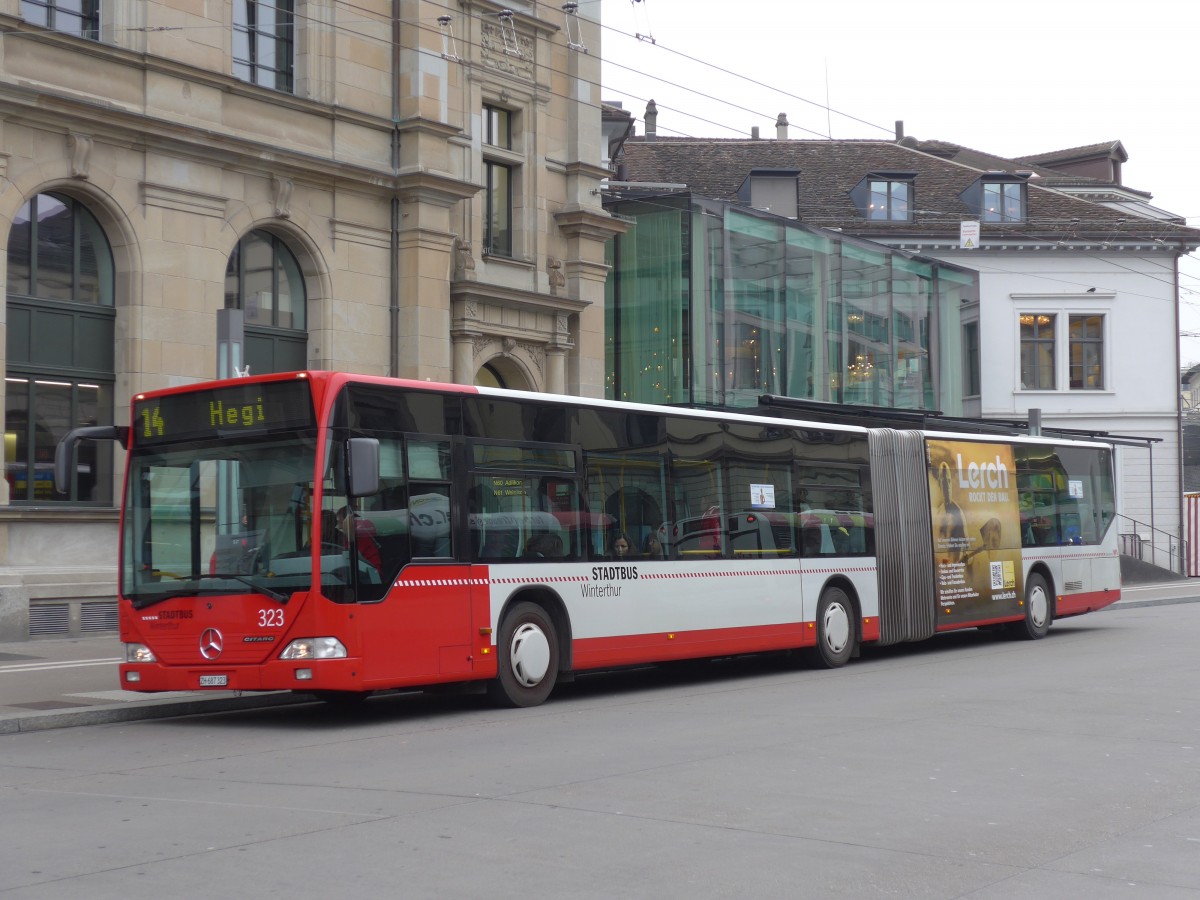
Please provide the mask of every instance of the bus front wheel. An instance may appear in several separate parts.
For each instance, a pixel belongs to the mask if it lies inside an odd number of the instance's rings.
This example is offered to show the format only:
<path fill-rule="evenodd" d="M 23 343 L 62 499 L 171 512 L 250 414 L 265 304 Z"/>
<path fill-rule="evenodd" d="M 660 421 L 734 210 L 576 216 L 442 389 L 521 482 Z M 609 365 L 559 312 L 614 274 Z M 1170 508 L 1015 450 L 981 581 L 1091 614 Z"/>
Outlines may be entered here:
<path fill-rule="evenodd" d="M 543 608 L 531 602 L 519 602 L 509 612 L 501 625 L 498 646 L 498 677 L 488 685 L 488 693 L 494 702 L 510 707 L 531 707 L 542 703 L 552 691 L 557 679 L 559 656 L 558 642 L 552 620 Z"/>
<path fill-rule="evenodd" d="M 814 660 L 821 668 L 835 668 L 844 666 L 853 655 L 855 635 L 855 616 L 853 604 L 845 590 L 837 587 L 830 587 L 823 592 L 818 604 L 816 620 L 817 633 Z"/>
<path fill-rule="evenodd" d="M 1023 620 L 1012 625 L 1012 634 L 1020 639 L 1034 640 L 1042 638 L 1047 634 L 1053 619 L 1053 598 L 1046 580 L 1042 575 L 1034 573 L 1030 575 L 1026 582 Z"/>

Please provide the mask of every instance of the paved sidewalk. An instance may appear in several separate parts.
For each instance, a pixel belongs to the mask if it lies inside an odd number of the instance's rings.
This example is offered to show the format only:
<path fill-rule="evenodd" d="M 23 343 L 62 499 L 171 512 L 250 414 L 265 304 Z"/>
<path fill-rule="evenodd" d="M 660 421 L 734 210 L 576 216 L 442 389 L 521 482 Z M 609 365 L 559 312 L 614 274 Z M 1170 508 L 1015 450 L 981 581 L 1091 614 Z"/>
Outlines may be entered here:
<path fill-rule="evenodd" d="M 308 702 L 313 702 L 306 695 L 289 693 L 183 692 L 144 694 L 122 691 L 118 684 L 118 665 L 123 649 L 115 634 L 66 639 L 43 639 L 0 644 L 0 734 L 165 717 Z M 1121 601 L 1098 615 L 1135 607 L 1200 601 L 1200 579 L 1125 586 Z"/>

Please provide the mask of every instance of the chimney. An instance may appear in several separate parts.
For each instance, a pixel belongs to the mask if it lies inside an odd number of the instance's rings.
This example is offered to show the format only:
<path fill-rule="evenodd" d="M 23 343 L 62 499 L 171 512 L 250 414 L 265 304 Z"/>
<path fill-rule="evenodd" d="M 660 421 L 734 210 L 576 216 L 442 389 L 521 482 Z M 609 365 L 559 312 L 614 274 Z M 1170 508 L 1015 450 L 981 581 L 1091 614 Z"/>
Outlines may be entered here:
<path fill-rule="evenodd" d="M 787 113 L 781 112 L 777 119 L 776 125 L 777 139 L 780 140 L 788 140 L 788 122 L 786 114 Z"/>
<path fill-rule="evenodd" d="M 751 132 L 751 140 L 760 140 L 760 131 L 759 126 L 753 126 Z"/>
<path fill-rule="evenodd" d="M 895 138 L 898 143 L 903 140 L 905 136 L 903 120 L 895 120 Z"/>
<path fill-rule="evenodd" d="M 647 105 L 644 117 L 645 125 L 645 136 L 647 140 L 656 140 L 656 135 L 657 129 L 656 125 L 657 119 L 657 108 L 654 100 L 650 99 Z"/>

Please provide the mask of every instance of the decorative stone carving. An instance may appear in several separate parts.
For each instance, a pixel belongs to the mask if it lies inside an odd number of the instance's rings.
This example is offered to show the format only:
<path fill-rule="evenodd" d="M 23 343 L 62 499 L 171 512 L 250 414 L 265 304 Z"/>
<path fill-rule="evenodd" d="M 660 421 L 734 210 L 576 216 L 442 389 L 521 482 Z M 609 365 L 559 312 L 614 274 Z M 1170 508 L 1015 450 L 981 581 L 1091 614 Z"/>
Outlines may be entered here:
<path fill-rule="evenodd" d="M 67 135 L 68 151 L 71 161 L 71 173 L 74 178 L 84 180 L 89 179 L 90 157 L 93 145 L 93 140 L 90 136 L 72 132 Z"/>
<path fill-rule="evenodd" d="M 505 356 L 511 356 L 516 348 L 517 344 L 516 340 L 511 337 L 504 337 L 501 342 L 502 352 Z"/>
<path fill-rule="evenodd" d="M 455 238 L 454 245 L 454 279 L 459 280 L 474 280 L 475 262 L 470 242 Z"/>
<path fill-rule="evenodd" d="M 272 187 L 273 203 L 276 216 L 282 218 L 290 218 L 290 207 L 294 184 L 291 179 L 272 175 Z"/>
<path fill-rule="evenodd" d="M 556 332 L 559 334 L 569 334 L 569 321 L 567 315 L 560 315 L 556 317 Z"/>
<path fill-rule="evenodd" d="M 520 346 L 525 354 L 532 362 L 539 376 L 544 374 L 545 368 L 546 350 L 544 345 L 539 344 L 525 343 Z"/>
<path fill-rule="evenodd" d="M 499 23 L 484 21 L 481 28 L 480 46 L 483 66 L 516 77 L 532 81 L 534 76 L 534 42 L 532 36 L 517 32 L 516 41 L 520 56 L 507 52 L 502 28 Z M 509 46 L 513 42 L 510 36 Z"/>
<path fill-rule="evenodd" d="M 552 257 L 548 257 L 546 262 L 550 294 L 556 296 L 559 289 L 565 286 L 566 280 L 562 270 L 562 261 Z"/>

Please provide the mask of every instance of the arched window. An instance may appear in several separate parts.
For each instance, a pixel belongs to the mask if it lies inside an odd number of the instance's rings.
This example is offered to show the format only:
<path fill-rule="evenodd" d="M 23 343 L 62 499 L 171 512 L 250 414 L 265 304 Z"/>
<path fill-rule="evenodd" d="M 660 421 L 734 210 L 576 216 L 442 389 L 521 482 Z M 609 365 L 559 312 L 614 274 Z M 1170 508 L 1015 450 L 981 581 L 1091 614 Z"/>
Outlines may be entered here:
<path fill-rule="evenodd" d="M 246 235 L 235 248 L 230 258 L 226 273 L 225 306 L 243 311 L 245 338 L 243 358 L 253 375 L 305 369 L 307 365 L 306 298 L 303 280 L 297 260 L 281 239 L 270 233 L 259 230 Z"/>
<path fill-rule="evenodd" d="M 6 400 L 5 417 L 5 470 L 12 504 L 63 502 L 112 505 L 112 448 L 110 442 L 83 442 L 79 448 L 73 482 L 67 495 L 54 492 L 53 457 L 58 440 L 74 426 L 112 423 L 114 371 L 114 263 L 110 245 L 96 218 L 82 204 L 64 195 L 43 192 L 25 204 L 14 219 L 8 243 Z"/>
<path fill-rule="evenodd" d="M 486 363 L 478 371 L 475 378 L 476 386 L 483 386 L 499 388 L 503 388 L 507 387 L 504 379 L 493 365 Z"/>

